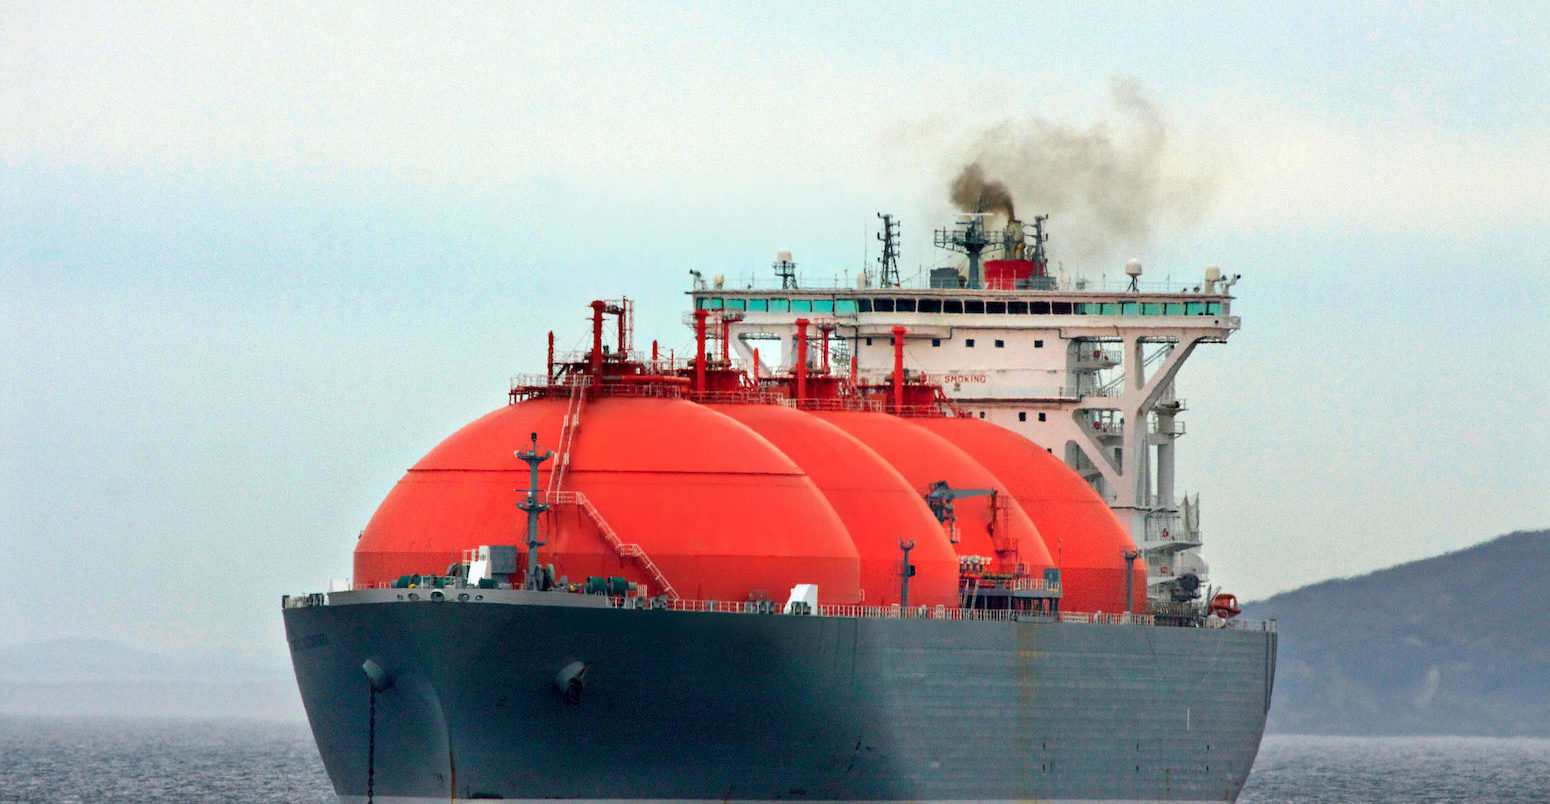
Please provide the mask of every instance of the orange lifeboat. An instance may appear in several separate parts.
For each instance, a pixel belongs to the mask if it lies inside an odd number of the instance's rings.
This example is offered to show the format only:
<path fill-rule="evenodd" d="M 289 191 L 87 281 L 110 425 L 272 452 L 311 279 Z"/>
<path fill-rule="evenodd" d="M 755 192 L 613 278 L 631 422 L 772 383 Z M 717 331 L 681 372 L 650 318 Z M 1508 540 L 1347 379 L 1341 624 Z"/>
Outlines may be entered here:
<path fill-rule="evenodd" d="M 1210 613 L 1223 619 L 1229 619 L 1241 614 L 1235 595 L 1222 593 L 1214 595 L 1209 604 Z"/>

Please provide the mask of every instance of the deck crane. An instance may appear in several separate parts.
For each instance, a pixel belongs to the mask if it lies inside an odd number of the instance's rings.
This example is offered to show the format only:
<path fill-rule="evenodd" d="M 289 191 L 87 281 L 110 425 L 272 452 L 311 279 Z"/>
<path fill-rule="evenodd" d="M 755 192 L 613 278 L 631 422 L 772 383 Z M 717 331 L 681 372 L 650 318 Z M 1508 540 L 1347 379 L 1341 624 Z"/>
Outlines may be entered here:
<path fill-rule="evenodd" d="M 998 492 L 994 489 L 953 489 L 946 480 L 932 483 L 925 496 L 925 500 L 938 521 L 948 526 L 951 543 L 957 543 L 956 518 L 954 511 L 954 500 L 982 496 L 992 496 L 992 508 L 995 508 L 995 498 Z"/>

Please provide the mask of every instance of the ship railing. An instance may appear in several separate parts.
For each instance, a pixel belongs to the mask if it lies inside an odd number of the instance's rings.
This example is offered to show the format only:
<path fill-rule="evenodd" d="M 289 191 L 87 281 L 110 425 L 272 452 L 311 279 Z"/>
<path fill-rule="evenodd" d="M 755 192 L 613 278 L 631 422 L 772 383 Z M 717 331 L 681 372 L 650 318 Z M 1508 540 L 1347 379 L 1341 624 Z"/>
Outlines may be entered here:
<path fill-rule="evenodd" d="M 913 606 L 906 608 L 899 605 L 871 606 L 855 604 L 825 604 L 817 607 L 811 616 L 871 619 L 915 619 L 961 621 L 995 621 L 1004 622 L 1029 619 L 1088 624 L 1150 626 L 1156 624 L 1155 618 L 1148 614 L 1063 612 L 1057 613 L 1040 613 L 1036 611 L 971 609 L 941 606 Z M 737 614 L 781 614 L 784 607 L 772 601 L 711 601 L 680 599 L 645 600 L 617 596 L 611 599 L 616 608 L 648 609 L 687 612 L 707 612 Z"/>
<path fill-rule="evenodd" d="M 1177 618 L 1159 618 L 1152 615 L 1135 613 L 1077 612 L 1042 613 L 1023 610 L 997 610 L 952 608 L 940 605 L 903 607 L 897 604 L 881 606 L 829 604 L 819 606 L 809 615 L 785 615 L 873 619 L 909 619 L 959 621 L 1009 622 L 1023 620 L 1096 625 L 1178 627 Z M 671 598 L 665 595 L 650 597 L 632 594 L 628 596 L 613 596 L 609 599 L 614 608 L 626 609 L 737 614 L 783 614 L 784 605 L 774 601 L 709 601 Z M 1204 627 L 1236 631 L 1276 633 L 1277 621 L 1234 618 L 1227 620 L 1208 620 Z M 329 594 L 319 592 L 282 596 L 282 608 L 291 609 L 330 605 Z M 390 588 L 385 583 L 357 584 L 356 589 Z M 410 595 L 410 602 L 416 602 L 416 596 Z"/>
<path fill-rule="evenodd" d="M 622 383 L 604 381 L 597 389 L 600 395 L 612 397 L 667 398 L 676 399 L 685 397 L 691 391 L 680 385 L 666 382 Z"/>
<path fill-rule="evenodd" d="M 776 404 L 787 403 L 787 399 L 781 395 L 769 391 L 750 389 L 741 389 L 729 391 L 709 391 L 702 393 L 689 392 L 685 395 L 697 402 L 705 404 Z"/>
<path fill-rule="evenodd" d="M 1277 632 L 1277 621 L 1273 619 L 1267 620 L 1255 620 L 1235 618 L 1224 621 L 1220 627 L 1229 630 L 1254 631 L 1272 633 Z"/>
<path fill-rule="evenodd" d="M 1143 625 L 1150 626 L 1156 624 L 1155 618 L 1150 614 L 1128 613 L 1124 612 L 1116 613 L 1094 612 L 1062 612 L 1057 615 L 1060 621 L 1066 623 L 1078 623 L 1108 625 Z"/>
<path fill-rule="evenodd" d="M 873 294 L 883 296 L 893 296 L 913 290 L 943 290 L 929 286 L 929 276 L 923 271 L 901 277 L 899 285 L 856 287 L 855 280 L 848 275 L 798 273 L 794 276 L 795 288 L 784 288 L 781 279 L 767 270 L 725 276 L 725 288 L 695 287 L 690 292 L 707 296 L 738 295 L 749 291 L 794 290 L 791 295 L 804 297 L 828 291 L 841 291 L 845 296 Z M 1105 274 L 1095 278 L 1083 276 L 1050 274 L 1057 287 L 1046 292 L 1053 294 L 1093 292 L 1110 293 L 1161 293 L 1183 295 L 1201 295 L 1201 281 L 1175 281 L 1167 274 L 1163 280 L 1140 281 L 1133 290 L 1129 276 L 1112 278 Z M 966 295 L 983 294 L 993 297 L 998 293 L 1024 293 L 1028 291 L 989 287 L 987 282 L 987 287 L 974 289 L 964 288 L 951 288 L 954 292 Z"/>
<path fill-rule="evenodd" d="M 809 411 L 843 411 L 884 412 L 886 408 L 881 402 L 856 398 L 840 397 L 842 398 L 810 398 L 799 401 L 788 398 L 780 398 L 780 403 L 786 406 Z"/>

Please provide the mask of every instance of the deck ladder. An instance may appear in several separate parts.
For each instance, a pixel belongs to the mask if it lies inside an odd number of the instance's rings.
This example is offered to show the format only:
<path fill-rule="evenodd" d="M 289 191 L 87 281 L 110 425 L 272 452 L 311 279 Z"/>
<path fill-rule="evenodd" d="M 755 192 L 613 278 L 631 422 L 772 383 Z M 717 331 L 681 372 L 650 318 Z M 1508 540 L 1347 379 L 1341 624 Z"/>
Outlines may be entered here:
<path fill-rule="evenodd" d="M 592 502 L 581 492 L 558 492 L 551 495 L 551 499 L 554 504 L 575 504 L 588 516 L 604 539 L 621 558 L 632 559 L 642 566 L 666 596 L 672 600 L 679 600 L 680 596 L 657 565 L 651 560 L 642 547 L 637 544 L 624 543 L 617 533 L 607 522 Z"/>
<path fill-rule="evenodd" d="M 555 462 L 553 466 L 547 491 L 547 496 L 552 499 L 562 489 L 565 474 L 569 464 L 576 430 L 579 426 L 585 383 L 577 380 L 582 378 L 571 377 L 571 393 L 566 412 L 563 419 L 559 446 Z"/>

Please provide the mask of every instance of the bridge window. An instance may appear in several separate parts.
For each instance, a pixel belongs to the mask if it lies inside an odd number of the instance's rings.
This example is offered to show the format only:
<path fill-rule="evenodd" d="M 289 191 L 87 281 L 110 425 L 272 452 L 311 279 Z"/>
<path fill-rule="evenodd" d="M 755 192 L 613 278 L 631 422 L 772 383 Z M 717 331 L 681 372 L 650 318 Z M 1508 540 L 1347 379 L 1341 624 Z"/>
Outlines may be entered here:
<path fill-rule="evenodd" d="M 765 299 L 748 299 L 746 310 L 751 311 L 764 312 L 768 310 L 769 300 Z"/>
<path fill-rule="evenodd" d="M 942 312 L 952 314 L 959 314 L 963 313 L 963 304 L 961 300 L 944 300 Z"/>
<path fill-rule="evenodd" d="M 1120 304 L 1120 314 L 1126 316 L 1132 316 L 1136 315 L 1140 312 L 1138 303 L 1132 302 L 1125 302 Z"/>
<path fill-rule="evenodd" d="M 985 311 L 985 304 L 983 300 L 965 300 L 964 305 L 966 314 L 983 314 Z"/>
<path fill-rule="evenodd" d="M 839 299 L 834 302 L 835 306 L 835 312 L 839 314 L 853 314 L 858 312 L 858 301 L 854 299 Z"/>
<path fill-rule="evenodd" d="M 1220 304 L 1216 302 L 1210 302 L 1206 304 L 1206 315 L 1220 315 Z"/>
<path fill-rule="evenodd" d="M 988 314 L 1005 314 L 1007 311 L 1005 302 L 995 301 L 986 302 L 985 312 Z"/>
<path fill-rule="evenodd" d="M 812 312 L 813 306 L 812 300 L 808 299 L 793 299 L 791 302 L 791 312 Z"/>
<path fill-rule="evenodd" d="M 1072 303 L 1068 302 L 1053 302 L 1051 305 L 1051 312 L 1055 315 L 1068 315 L 1072 313 Z"/>
<path fill-rule="evenodd" d="M 1049 302 L 1031 302 L 1029 310 L 1030 314 L 1043 315 L 1051 313 L 1051 306 Z"/>
<path fill-rule="evenodd" d="M 769 299 L 769 312 L 790 312 L 790 301 L 787 299 Z"/>
<path fill-rule="evenodd" d="M 879 312 L 894 312 L 894 300 L 891 298 L 873 298 L 872 301 L 874 311 Z"/>
<path fill-rule="evenodd" d="M 1167 303 L 1165 306 L 1165 314 L 1170 316 L 1175 315 L 1184 315 L 1184 305 L 1181 303 Z"/>
<path fill-rule="evenodd" d="M 721 309 L 723 305 L 723 299 L 719 297 L 708 297 L 705 299 L 706 305 L 705 309 Z"/>
<path fill-rule="evenodd" d="M 831 299 L 817 299 L 812 302 L 814 312 L 827 312 L 831 313 L 835 311 L 834 308 L 835 302 Z"/>
<path fill-rule="evenodd" d="M 856 300 L 857 311 L 861 313 L 868 313 L 873 312 L 871 299 L 864 298 Z"/>
<path fill-rule="evenodd" d="M 895 301 L 896 312 L 914 312 L 916 299 L 910 298 L 900 298 Z"/>
<path fill-rule="evenodd" d="M 1028 303 L 1021 301 L 1013 301 L 1007 303 L 1007 312 L 1010 314 L 1028 314 Z"/>
<path fill-rule="evenodd" d="M 734 310 L 740 310 L 745 309 L 745 305 L 746 303 L 744 299 L 736 299 L 728 298 L 725 302 L 725 309 Z"/>
<path fill-rule="evenodd" d="M 1147 302 L 1141 304 L 1141 315 L 1163 315 L 1163 304 Z"/>
<path fill-rule="evenodd" d="M 1186 304 L 1186 314 L 1191 315 L 1201 315 L 1205 314 L 1205 304 L 1202 302 L 1190 302 Z"/>
<path fill-rule="evenodd" d="M 930 299 L 922 298 L 917 301 L 918 311 L 922 313 L 937 313 L 941 312 L 942 302 L 938 299 Z"/>

